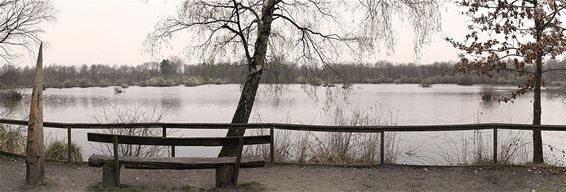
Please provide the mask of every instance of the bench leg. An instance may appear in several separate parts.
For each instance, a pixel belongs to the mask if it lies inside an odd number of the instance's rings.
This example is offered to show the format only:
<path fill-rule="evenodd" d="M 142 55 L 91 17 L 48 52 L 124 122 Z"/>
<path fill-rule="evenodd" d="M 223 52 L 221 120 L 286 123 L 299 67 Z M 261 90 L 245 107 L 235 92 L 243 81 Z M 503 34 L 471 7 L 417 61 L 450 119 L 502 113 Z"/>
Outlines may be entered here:
<path fill-rule="evenodd" d="M 222 165 L 221 167 L 217 168 L 216 169 L 216 187 L 232 187 L 236 184 L 232 181 L 234 181 L 234 165 Z"/>
<path fill-rule="evenodd" d="M 103 167 L 103 173 L 102 184 L 104 188 L 110 188 L 119 187 L 120 183 L 120 178 L 119 174 L 120 170 L 120 167 L 117 167 L 118 170 L 115 170 L 115 166 L 112 164 L 104 164 Z"/>

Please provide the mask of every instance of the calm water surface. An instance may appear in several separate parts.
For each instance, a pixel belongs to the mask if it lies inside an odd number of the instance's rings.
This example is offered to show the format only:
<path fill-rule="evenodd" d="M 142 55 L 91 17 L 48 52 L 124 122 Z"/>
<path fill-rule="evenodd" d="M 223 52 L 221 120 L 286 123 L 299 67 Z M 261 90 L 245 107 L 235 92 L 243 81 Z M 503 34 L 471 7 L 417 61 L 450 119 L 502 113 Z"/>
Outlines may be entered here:
<path fill-rule="evenodd" d="M 341 110 L 347 119 L 354 112 L 366 113 L 383 124 L 412 125 L 437 124 L 492 123 L 532 123 L 532 94 L 519 97 L 514 103 L 488 104 L 482 103 L 479 93 L 482 86 L 434 85 L 430 88 L 422 88 L 413 84 L 396 85 L 390 84 L 357 84 L 348 91 L 338 87 L 329 88 L 304 85 L 291 85 L 280 87 L 262 85 L 252 114 L 251 122 L 270 122 L 316 124 L 336 124 L 336 110 Z M 104 118 L 105 113 L 111 120 L 116 110 L 123 112 L 136 109 L 146 116 L 151 116 L 152 111 L 167 111 L 161 122 L 199 122 L 226 123 L 230 121 L 238 101 L 240 92 L 240 85 L 206 85 L 195 87 L 131 87 L 121 94 L 115 94 L 113 88 L 86 88 L 48 89 L 44 91 L 44 120 L 58 122 L 95 122 Z M 419 164 L 445 164 L 446 156 L 440 155 L 457 151 L 458 147 L 450 147 L 453 140 L 460 143 L 473 134 L 473 130 L 464 132 L 397 133 L 398 163 Z M 566 105 L 564 99 L 543 93 L 543 124 L 566 124 Z M 554 148 L 551 152 L 548 146 L 544 149 L 551 155 L 547 158 L 562 165 L 562 152 L 555 149 L 566 149 L 566 134 L 546 131 L 543 135 L 545 143 Z M 13 118 L 22 119 L 28 114 L 30 90 L 25 90 L 25 96 L 22 102 L 9 106 L 1 106 L 2 110 L 13 109 Z M 71 139 L 81 145 L 86 156 L 97 152 L 98 145 L 86 142 L 86 131 L 75 130 Z M 216 130 L 178 130 L 173 134 L 181 136 L 223 136 L 226 131 Z M 190 156 L 213 155 L 217 154 L 217 149 L 189 148 L 177 149 L 177 155 Z M 66 130 L 47 129 L 45 136 L 47 141 L 66 138 Z M 516 132 L 526 143 L 530 142 L 530 132 Z M 508 92 L 515 87 L 496 87 L 498 93 Z M 486 142 L 490 141 L 490 130 L 484 133 Z M 510 134 L 502 133 L 502 138 Z"/>

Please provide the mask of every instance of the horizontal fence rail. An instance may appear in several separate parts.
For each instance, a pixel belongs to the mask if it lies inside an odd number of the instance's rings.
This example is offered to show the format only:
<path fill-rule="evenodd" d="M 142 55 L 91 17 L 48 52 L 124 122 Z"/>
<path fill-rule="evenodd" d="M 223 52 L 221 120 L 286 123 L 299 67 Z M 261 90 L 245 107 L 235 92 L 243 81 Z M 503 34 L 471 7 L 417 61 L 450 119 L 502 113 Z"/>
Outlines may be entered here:
<path fill-rule="evenodd" d="M 321 125 L 288 124 L 274 123 L 254 123 L 242 124 L 220 123 L 133 123 L 111 123 L 107 124 L 99 123 L 71 123 L 49 122 L 44 122 L 42 126 L 50 128 L 58 128 L 65 129 L 69 128 L 76 129 L 113 129 L 136 128 L 163 128 L 163 127 L 179 129 L 230 129 L 235 128 L 258 129 L 270 129 L 272 126 L 274 129 L 285 130 L 324 132 L 364 132 L 368 133 L 385 131 L 390 132 L 404 132 L 427 131 L 454 131 L 477 130 L 499 129 L 516 130 L 530 130 L 553 131 L 566 131 L 566 125 L 542 125 L 520 124 L 491 123 L 469 124 L 439 125 L 416 125 L 394 126 L 343 126 Z M 22 120 L 0 119 L 0 124 L 24 125 L 28 125 L 28 121 Z"/>
<path fill-rule="evenodd" d="M 521 130 L 562 131 L 566 131 L 566 125 L 541 125 L 519 124 L 492 123 L 470 124 L 440 125 L 416 125 L 394 126 L 340 126 L 318 125 L 289 124 L 275 123 L 256 123 L 242 124 L 220 123 L 162 123 L 158 122 L 152 123 L 111 123 L 107 124 L 99 123 L 71 123 L 49 122 L 43 122 L 43 127 L 50 128 L 67 129 L 67 146 L 70 150 L 72 142 L 71 137 L 72 129 L 84 129 L 88 130 L 109 129 L 148 128 L 157 128 L 162 129 L 162 136 L 167 138 L 167 129 L 232 129 L 236 128 L 255 129 L 269 129 L 269 133 L 271 137 L 269 158 L 271 163 L 275 162 L 274 153 L 275 149 L 274 130 L 289 130 L 300 131 L 323 132 L 344 132 L 367 133 L 380 133 L 380 164 L 384 165 L 384 134 L 387 132 L 425 132 L 448 131 L 487 130 L 493 130 L 493 163 L 497 163 L 498 141 L 498 130 Z M 28 121 L 22 120 L 0 119 L 0 124 L 21 125 L 23 126 L 28 125 Z M 175 157 L 175 145 L 170 145 L 171 157 Z M 67 161 L 71 162 L 71 151 L 68 150 L 67 157 Z"/>

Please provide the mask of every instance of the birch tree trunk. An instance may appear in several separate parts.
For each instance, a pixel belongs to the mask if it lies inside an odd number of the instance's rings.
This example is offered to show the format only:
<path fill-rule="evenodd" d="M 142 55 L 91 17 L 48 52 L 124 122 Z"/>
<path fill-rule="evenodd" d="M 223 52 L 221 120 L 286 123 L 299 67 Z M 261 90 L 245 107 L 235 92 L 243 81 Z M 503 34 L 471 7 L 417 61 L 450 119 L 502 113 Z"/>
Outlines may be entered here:
<path fill-rule="evenodd" d="M 269 0 L 263 5 L 261 19 L 258 25 L 258 34 L 252 59 L 248 66 L 248 75 L 242 91 L 238 105 L 232 119 L 231 123 L 248 123 L 248 121 L 252 111 L 255 99 L 261 78 L 262 71 L 265 65 L 265 60 L 268 46 L 269 36 L 271 32 L 271 24 L 273 20 L 273 12 L 277 0 Z M 218 156 L 233 156 L 237 151 L 235 147 L 223 147 Z M 243 136 L 245 133 L 245 129 L 229 129 L 226 136 Z"/>
<path fill-rule="evenodd" d="M 265 64 L 266 53 L 267 53 L 268 40 L 271 30 L 271 24 L 273 20 L 273 13 L 276 0 L 267 0 L 267 1 L 262 8 L 262 14 L 260 22 L 258 25 L 258 34 L 255 46 L 255 50 L 252 58 L 248 65 L 248 75 L 242 91 L 238 105 L 232 119 L 232 123 L 248 123 L 248 121 L 252 111 L 255 99 L 261 78 L 262 71 Z M 217 183 L 227 183 L 221 181 L 232 181 L 234 171 L 233 167 L 231 168 L 221 169 L 216 171 L 216 179 Z M 219 154 L 220 157 L 225 156 L 234 156 L 238 151 L 235 146 L 223 146 Z M 226 136 L 243 136 L 245 133 L 245 128 L 240 129 L 229 129 Z M 232 183 L 233 186 L 236 183 Z"/>

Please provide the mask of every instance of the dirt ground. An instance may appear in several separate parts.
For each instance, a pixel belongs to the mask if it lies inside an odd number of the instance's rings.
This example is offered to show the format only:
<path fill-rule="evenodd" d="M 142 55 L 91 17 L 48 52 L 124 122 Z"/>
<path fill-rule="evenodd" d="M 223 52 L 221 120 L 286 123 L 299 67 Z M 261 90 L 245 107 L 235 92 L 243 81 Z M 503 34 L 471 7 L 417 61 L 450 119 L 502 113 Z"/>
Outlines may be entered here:
<path fill-rule="evenodd" d="M 256 187 L 251 191 L 529 191 L 566 191 L 566 169 L 562 168 L 540 167 L 495 166 L 487 167 L 425 167 L 403 166 L 386 166 L 375 168 L 354 168 L 287 165 L 276 165 L 263 168 L 247 169 L 240 170 L 240 183 L 251 183 L 261 187 Z M 96 187 L 102 180 L 102 168 L 91 168 L 84 164 L 69 164 L 50 162 L 46 163 L 46 182 L 38 186 L 25 186 L 25 164 L 23 159 L 0 157 L 0 191 L 97 191 Z M 122 169 L 122 183 L 128 186 L 126 191 L 207 191 L 214 187 L 214 170 L 144 170 Z"/>

